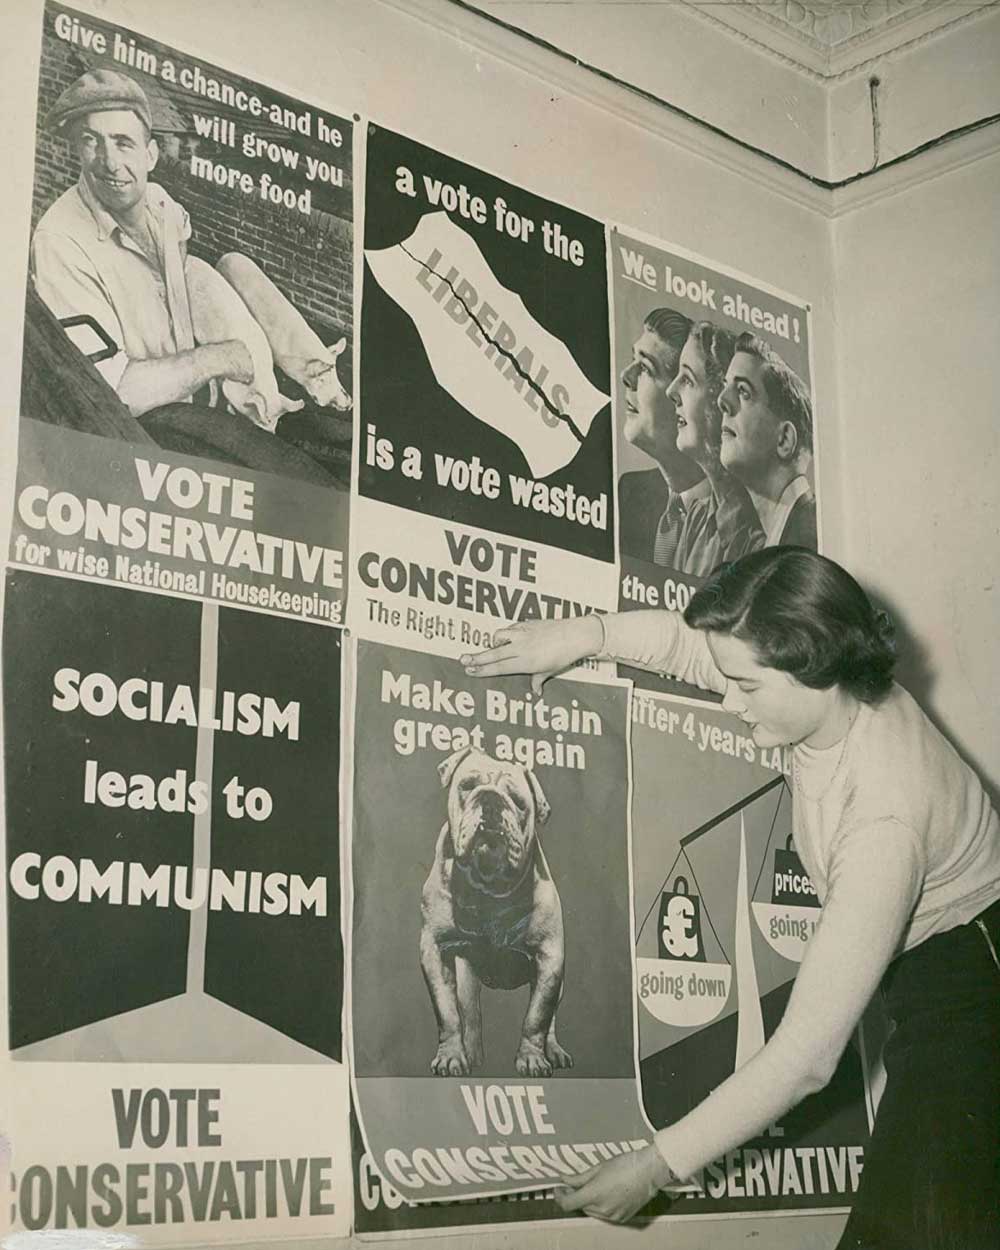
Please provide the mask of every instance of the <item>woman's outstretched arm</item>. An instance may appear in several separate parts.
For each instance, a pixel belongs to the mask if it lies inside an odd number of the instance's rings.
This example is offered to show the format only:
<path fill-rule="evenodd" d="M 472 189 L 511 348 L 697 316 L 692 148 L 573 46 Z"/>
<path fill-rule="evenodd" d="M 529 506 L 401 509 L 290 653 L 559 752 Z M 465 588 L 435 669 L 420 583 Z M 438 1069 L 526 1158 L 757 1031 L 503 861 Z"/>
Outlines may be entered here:
<path fill-rule="evenodd" d="M 704 632 L 687 627 L 681 613 L 663 610 L 645 610 L 626 613 L 594 614 L 560 620 L 527 622 L 500 629 L 494 636 L 494 646 L 485 651 L 460 657 L 468 674 L 483 677 L 519 674 L 532 675 L 532 688 L 538 693 L 547 677 L 566 670 L 589 656 L 599 656 L 680 679 L 706 690 L 723 694 L 726 682 L 713 661 Z"/>

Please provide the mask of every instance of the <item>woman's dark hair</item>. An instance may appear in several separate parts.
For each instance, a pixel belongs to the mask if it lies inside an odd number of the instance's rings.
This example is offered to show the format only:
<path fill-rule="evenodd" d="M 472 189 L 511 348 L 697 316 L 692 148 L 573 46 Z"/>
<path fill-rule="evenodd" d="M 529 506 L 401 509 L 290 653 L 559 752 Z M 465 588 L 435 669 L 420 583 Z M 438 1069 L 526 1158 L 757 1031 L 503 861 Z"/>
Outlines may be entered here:
<path fill-rule="evenodd" d="M 786 672 L 805 686 L 824 690 L 836 685 L 866 703 L 876 703 L 889 692 L 896 655 L 892 625 L 887 613 L 875 609 L 855 579 L 835 562 L 805 548 L 786 546 L 765 549 L 718 567 L 692 598 L 684 616 L 688 625 L 698 629 L 729 634 L 751 644 L 761 664 Z"/>

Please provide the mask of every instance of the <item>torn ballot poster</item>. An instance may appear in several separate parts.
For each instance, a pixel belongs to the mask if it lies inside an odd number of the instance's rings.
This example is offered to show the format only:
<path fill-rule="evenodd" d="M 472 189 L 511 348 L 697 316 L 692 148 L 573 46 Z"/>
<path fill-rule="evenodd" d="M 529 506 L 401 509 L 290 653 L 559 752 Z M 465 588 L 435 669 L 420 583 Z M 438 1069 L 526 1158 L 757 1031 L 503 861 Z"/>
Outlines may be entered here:
<path fill-rule="evenodd" d="M 632 978 L 628 832 L 627 685 L 553 680 L 538 699 L 523 679 L 475 681 L 449 660 L 361 641 L 357 645 L 352 863 L 351 989 L 353 1080 L 358 1115 L 373 1168 L 405 1199 L 429 1201 L 544 1188 L 651 1138 L 638 1101 Z"/>
<path fill-rule="evenodd" d="M 614 551 L 608 304 L 603 225 L 392 132 L 369 125 L 367 144 L 362 331 L 362 428 L 359 490 L 365 497 L 611 563 Z"/>
<path fill-rule="evenodd" d="M 719 709 L 684 699 L 633 691 L 632 724 L 636 973 L 642 1084 L 645 1109 L 656 1128 L 678 1121 L 760 1048 L 781 1020 L 797 968 L 820 914 L 819 903 L 794 848 L 788 748 L 758 748 L 739 719 Z M 863 1036 L 859 1030 L 829 1085 L 791 1110 L 759 1140 L 751 1141 L 707 1166 L 700 1177 L 703 1193 L 686 1196 L 673 1210 L 677 1213 L 795 1210 L 848 1206 L 860 1178 L 869 1133 Z"/>

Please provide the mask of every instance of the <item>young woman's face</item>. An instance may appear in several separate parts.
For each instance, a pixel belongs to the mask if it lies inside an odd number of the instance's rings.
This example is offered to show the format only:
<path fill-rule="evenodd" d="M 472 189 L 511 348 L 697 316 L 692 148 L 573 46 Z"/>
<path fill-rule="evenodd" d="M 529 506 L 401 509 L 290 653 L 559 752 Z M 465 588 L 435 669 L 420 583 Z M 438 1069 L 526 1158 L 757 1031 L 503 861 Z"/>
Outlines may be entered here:
<path fill-rule="evenodd" d="M 786 672 L 761 664 L 753 647 L 749 642 L 728 634 L 709 632 L 707 636 L 709 648 L 716 664 L 727 680 L 722 708 L 739 716 L 751 729 L 754 742 L 760 747 L 800 744 L 825 746 L 836 697 L 836 689 L 820 690 L 805 686 Z"/>
<path fill-rule="evenodd" d="M 689 337 L 680 356 L 678 373 L 666 393 L 675 402 L 677 413 L 677 449 L 698 460 L 713 449 L 718 452 L 720 441 L 721 414 L 711 394 L 703 353 L 697 342 Z"/>

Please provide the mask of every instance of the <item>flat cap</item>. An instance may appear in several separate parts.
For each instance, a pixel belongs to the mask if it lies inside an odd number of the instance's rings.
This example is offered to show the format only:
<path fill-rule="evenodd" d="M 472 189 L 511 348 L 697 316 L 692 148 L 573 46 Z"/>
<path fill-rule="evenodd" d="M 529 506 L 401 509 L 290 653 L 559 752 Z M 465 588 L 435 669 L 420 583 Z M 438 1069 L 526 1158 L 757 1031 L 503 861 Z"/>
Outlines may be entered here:
<path fill-rule="evenodd" d="M 142 88 L 130 77 L 117 71 L 106 69 L 99 69 L 86 72 L 61 94 L 46 118 L 46 128 L 58 130 L 75 119 L 96 112 L 118 110 L 134 112 L 145 124 L 148 130 L 152 131 L 152 116 L 148 100 Z"/>

